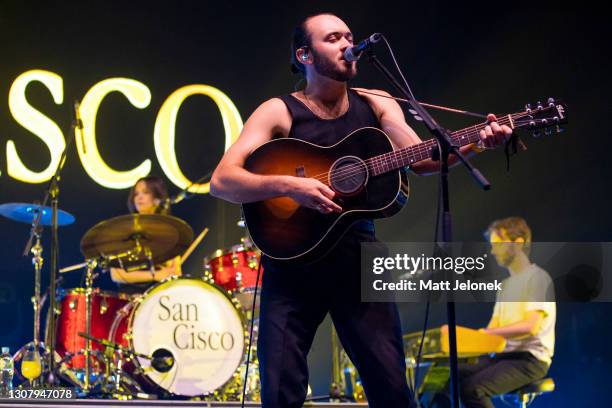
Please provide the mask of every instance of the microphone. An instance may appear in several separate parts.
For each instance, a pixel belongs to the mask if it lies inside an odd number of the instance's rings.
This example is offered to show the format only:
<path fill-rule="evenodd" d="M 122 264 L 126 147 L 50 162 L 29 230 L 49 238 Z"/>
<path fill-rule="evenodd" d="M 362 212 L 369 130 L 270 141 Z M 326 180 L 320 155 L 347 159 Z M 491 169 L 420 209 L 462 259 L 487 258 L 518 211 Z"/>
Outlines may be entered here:
<path fill-rule="evenodd" d="M 208 173 L 194 182 L 193 182 L 188 186 L 182 190 L 176 195 L 173 197 L 169 197 L 164 200 L 163 204 L 164 208 L 168 209 L 170 205 L 176 204 L 188 198 L 191 198 L 194 194 L 188 191 L 193 185 L 201 183 L 212 175 L 212 171 L 209 171 Z"/>
<path fill-rule="evenodd" d="M 159 348 L 152 353 L 151 358 L 151 365 L 153 369 L 159 372 L 164 373 L 170 371 L 174 365 L 175 361 L 174 357 L 171 351 L 164 348 Z"/>
<path fill-rule="evenodd" d="M 180 192 L 175 196 L 169 199 L 171 204 L 176 204 L 184 200 L 190 193 L 187 191 L 189 190 L 183 190 Z"/>
<path fill-rule="evenodd" d="M 344 57 L 346 61 L 351 62 L 359 60 L 363 51 L 371 47 L 371 45 L 380 41 L 383 36 L 379 33 L 374 33 L 369 37 L 355 45 L 346 49 L 344 52 Z"/>
<path fill-rule="evenodd" d="M 80 102 L 76 99 L 75 98 L 74 104 L 75 120 L 75 124 L 74 122 L 75 129 L 79 129 L 79 131 L 81 139 L 81 143 L 83 147 L 83 153 L 86 153 L 85 140 L 84 141 L 83 130 L 83 123 L 80 116 Z"/>
<path fill-rule="evenodd" d="M 175 196 L 166 198 L 163 203 L 165 208 L 167 209 L 171 205 L 177 204 L 187 198 L 190 194 L 187 190 L 182 190 L 176 195 Z"/>

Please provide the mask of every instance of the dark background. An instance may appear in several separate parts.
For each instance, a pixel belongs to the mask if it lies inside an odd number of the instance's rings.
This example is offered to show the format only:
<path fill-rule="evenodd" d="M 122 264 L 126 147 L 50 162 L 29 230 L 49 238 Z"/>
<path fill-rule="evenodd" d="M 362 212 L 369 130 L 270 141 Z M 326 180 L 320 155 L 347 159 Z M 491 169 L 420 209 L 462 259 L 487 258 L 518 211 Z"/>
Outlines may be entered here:
<path fill-rule="evenodd" d="M 569 106 L 570 123 L 561 135 L 536 139 L 524 136 L 529 150 L 513 158 L 507 173 L 502 150 L 482 154 L 473 161 L 494 185 L 490 192 L 481 192 L 462 168 L 455 168 L 451 177 L 455 240 L 478 241 L 491 220 L 512 215 L 524 216 L 532 227 L 534 241 L 611 241 L 612 220 L 609 214 L 609 108 L 604 95 L 610 89 L 609 24 L 603 12 L 583 1 L 569 9 L 559 3 L 523 2 L 494 2 L 487 4 L 442 1 L 389 3 L 381 2 L 314 3 L 214 2 L 89 2 L 86 6 L 57 1 L 4 1 L 0 6 L 0 172 L 0 203 L 41 200 L 46 184 L 26 184 L 10 178 L 6 171 L 6 140 L 14 140 L 21 158 L 33 169 L 41 170 L 49 163 L 45 145 L 15 122 L 8 111 L 8 90 L 16 77 L 29 69 L 43 69 L 55 72 L 64 79 L 64 104 L 55 106 L 46 87 L 33 82 L 26 93 L 31 104 L 57 122 L 67 135 L 73 98 L 81 98 L 93 84 L 110 77 L 129 77 L 145 83 L 152 92 L 152 102 L 144 111 L 133 108 L 121 94 L 110 94 L 99 109 L 97 129 L 99 148 L 109 165 L 125 171 L 149 157 L 153 162 L 153 174 L 163 175 L 153 152 L 153 122 L 162 103 L 172 91 L 186 84 L 203 83 L 219 88 L 234 101 L 244 120 L 266 98 L 292 91 L 297 79 L 288 69 L 290 29 L 304 16 L 320 11 L 332 11 L 345 20 L 358 40 L 376 31 L 385 32 L 419 100 L 481 112 L 518 112 L 523 106 L 552 96 L 562 98 Z M 535 406 L 595 406 L 605 404 L 611 354 L 607 339 L 612 333 L 609 321 L 610 304 L 558 304 L 556 355 L 549 373 L 557 382 L 557 391 L 535 401 Z M 31 338 L 33 274 L 29 258 L 19 257 L 28 235 L 28 226 L 2 218 L 0 222 L 0 303 L 0 344 L 15 350 Z M 71 150 L 63 173 L 60 206 L 76 216 L 77 223 L 61 229 L 61 267 L 82 261 L 78 245 L 82 235 L 97 222 L 125 213 L 126 190 L 108 190 L 95 183 L 83 170 L 75 150 Z M 223 130 L 216 106 L 207 97 L 193 96 L 182 105 L 177 124 L 177 152 L 183 172 L 193 180 L 213 169 L 223 153 Z M 236 244 L 245 232 L 236 226 L 240 208 L 203 195 L 176 206 L 173 213 L 190 223 L 196 234 L 207 225 L 212 231 L 187 262 L 183 272 L 200 275 L 202 258 L 216 249 Z M 412 176 L 411 201 L 397 217 L 377 222 L 379 238 L 389 241 L 427 241 L 433 238 L 438 178 Z M 311 384 L 315 394 L 327 394 L 330 368 L 329 324 L 327 320 L 318 334 L 311 355 Z M 459 305 L 457 323 L 471 327 L 486 325 L 492 305 Z M 424 306 L 404 303 L 400 307 L 405 333 L 420 329 Z M 372 67 L 363 62 L 353 85 L 391 90 Z M 473 119 L 450 114 L 434 113 L 441 124 L 453 130 L 475 123 Z M 433 306 L 431 326 L 444 323 L 444 307 Z M 80 286 L 80 271 L 65 277 L 65 288 Z M 108 290 L 114 286 L 106 275 L 95 283 Z M 409 117 L 408 122 L 425 138 L 429 137 L 421 126 Z M 50 250 L 46 236 L 45 255 Z"/>

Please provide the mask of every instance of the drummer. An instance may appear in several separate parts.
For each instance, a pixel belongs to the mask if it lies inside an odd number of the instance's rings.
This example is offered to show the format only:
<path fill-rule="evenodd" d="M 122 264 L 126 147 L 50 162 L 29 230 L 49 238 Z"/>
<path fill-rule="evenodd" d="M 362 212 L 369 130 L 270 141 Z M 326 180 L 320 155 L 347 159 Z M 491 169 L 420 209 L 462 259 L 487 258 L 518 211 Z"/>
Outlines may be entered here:
<path fill-rule="evenodd" d="M 182 274 L 180 256 L 178 256 L 157 266 L 154 271 L 148 270 L 139 270 L 127 272 L 126 270 L 119 268 L 111 268 L 111 278 L 118 286 L 121 292 L 133 294 L 138 293 L 143 293 L 156 282 L 161 281 L 171 276 L 179 276 Z M 169 210 L 164 204 L 168 197 L 167 187 L 161 178 L 156 176 L 148 176 L 139 179 L 131 189 L 127 201 L 127 206 L 131 213 L 146 214 L 156 214 L 169 215 Z"/>

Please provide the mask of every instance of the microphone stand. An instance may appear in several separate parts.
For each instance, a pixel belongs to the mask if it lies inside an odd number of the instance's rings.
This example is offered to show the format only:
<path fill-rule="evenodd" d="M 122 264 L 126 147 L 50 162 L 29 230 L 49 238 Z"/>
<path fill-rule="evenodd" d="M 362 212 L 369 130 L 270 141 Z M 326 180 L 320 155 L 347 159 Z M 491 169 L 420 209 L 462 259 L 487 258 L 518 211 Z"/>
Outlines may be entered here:
<path fill-rule="evenodd" d="M 71 124 L 68 141 L 62 153 L 54 174 L 50 179 L 41 208 L 45 207 L 50 198 L 52 211 L 51 240 L 50 286 L 49 309 L 50 313 L 50 317 L 48 325 L 48 332 L 47 347 L 49 348 L 47 385 L 52 386 L 56 384 L 55 369 L 55 318 L 56 296 L 56 284 L 58 271 L 59 245 L 58 222 L 58 215 L 61 172 L 65 164 L 67 153 L 74 142 L 77 128 L 82 131 L 83 125 L 79 118 L 78 112 L 76 112 L 75 119 Z M 39 224 L 42 217 L 42 209 L 33 223 L 28 241 L 22 255 L 27 256 L 31 249 L 34 239 L 39 228 Z"/>
<path fill-rule="evenodd" d="M 490 189 L 490 184 L 482 174 L 460 153 L 459 148 L 453 142 L 450 133 L 439 125 L 427 111 L 378 59 L 370 46 L 367 52 L 369 59 L 374 65 L 404 97 L 411 108 L 421 119 L 431 134 L 436 138 L 438 145 L 437 155 L 434 151 L 434 160 L 439 159 L 441 163 L 440 170 L 440 190 L 442 202 L 442 212 L 437 214 L 442 227 L 442 243 L 452 243 L 452 223 L 448 184 L 448 158 L 451 153 L 457 156 L 477 183 L 485 190 Z M 458 385 L 458 374 L 455 307 L 455 302 L 451 300 L 447 302 L 447 316 L 449 336 L 451 400 L 452 407 L 459 408 Z"/>
<path fill-rule="evenodd" d="M 189 189 L 193 186 L 202 182 L 207 179 L 213 174 L 210 170 L 209 172 L 195 181 L 191 183 L 186 187 L 180 191 L 173 197 L 169 197 L 164 200 L 163 204 L 163 208 L 167 210 L 169 209 L 171 205 L 176 204 L 186 199 L 190 198 L 195 194 L 189 193 Z"/>

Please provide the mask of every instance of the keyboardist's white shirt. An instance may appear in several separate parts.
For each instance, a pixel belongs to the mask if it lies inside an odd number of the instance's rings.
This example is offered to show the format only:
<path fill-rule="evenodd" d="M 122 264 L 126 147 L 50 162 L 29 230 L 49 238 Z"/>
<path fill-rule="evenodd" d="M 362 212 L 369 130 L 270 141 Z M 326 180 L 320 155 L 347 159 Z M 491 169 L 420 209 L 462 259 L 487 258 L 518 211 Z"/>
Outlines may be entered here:
<path fill-rule="evenodd" d="M 519 273 L 512 275 L 503 281 L 502 286 L 503 290 L 498 292 L 493 316 L 498 318 L 500 327 L 523 320 L 529 311 L 543 311 L 544 317 L 539 332 L 534 336 L 512 339 L 507 339 L 507 344 L 504 352 L 521 351 L 528 351 L 539 360 L 550 364 L 554 351 L 555 336 L 556 306 L 554 299 L 554 290 L 551 278 L 546 271 L 533 263 L 529 268 Z"/>

